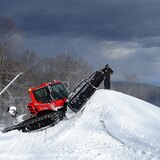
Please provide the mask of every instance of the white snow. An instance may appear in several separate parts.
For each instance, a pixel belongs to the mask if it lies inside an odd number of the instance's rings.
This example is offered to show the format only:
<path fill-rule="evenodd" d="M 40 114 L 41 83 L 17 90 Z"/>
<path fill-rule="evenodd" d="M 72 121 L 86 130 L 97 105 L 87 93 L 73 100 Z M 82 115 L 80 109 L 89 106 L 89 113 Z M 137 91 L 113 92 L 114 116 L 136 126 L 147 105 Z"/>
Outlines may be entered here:
<path fill-rule="evenodd" d="M 96 92 L 87 103 L 84 110 L 78 113 L 73 117 L 67 120 L 65 119 L 55 126 L 42 131 L 30 133 L 23 133 L 19 131 L 13 131 L 6 133 L 0 133 L 0 160 L 72 160 L 156 160 L 160 159 L 160 108 L 157 107 L 141 100 L 124 94 L 110 90 L 97 90 Z"/>

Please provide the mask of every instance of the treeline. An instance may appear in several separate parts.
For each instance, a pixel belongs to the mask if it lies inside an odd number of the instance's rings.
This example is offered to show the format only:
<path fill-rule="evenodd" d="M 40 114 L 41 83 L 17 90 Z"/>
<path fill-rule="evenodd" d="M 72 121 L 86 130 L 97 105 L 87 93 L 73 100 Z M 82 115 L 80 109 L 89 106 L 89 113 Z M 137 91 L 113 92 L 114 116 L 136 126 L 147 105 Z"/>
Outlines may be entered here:
<path fill-rule="evenodd" d="M 48 57 L 41 57 L 37 55 L 39 54 L 33 52 L 28 49 L 24 50 L 21 49 L 21 42 L 20 44 L 21 35 L 17 29 L 14 23 L 11 19 L 7 18 L 2 18 L 4 19 L 0 19 L 0 91 L 20 72 L 25 73 L 19 77 L 0 97 L 0 123 L 8 119 L 6 112 L 8 106 L 14 105 L 19 108 L 19 112 L 24 113 L 26 112 L 26 106 L 29 100 L 28 93 L 28 89 L 35 86 L 39 85 L 44 82 L 48 82 L 52 81 L 56 79 L 67 82 L 71 91 L 76 84 L 86 77 L 92 72 L 92 68 L 90 64 L 81 57 L 75 57 L 68 54 L 63 53 L 58 55 L 47 58 Z"/>

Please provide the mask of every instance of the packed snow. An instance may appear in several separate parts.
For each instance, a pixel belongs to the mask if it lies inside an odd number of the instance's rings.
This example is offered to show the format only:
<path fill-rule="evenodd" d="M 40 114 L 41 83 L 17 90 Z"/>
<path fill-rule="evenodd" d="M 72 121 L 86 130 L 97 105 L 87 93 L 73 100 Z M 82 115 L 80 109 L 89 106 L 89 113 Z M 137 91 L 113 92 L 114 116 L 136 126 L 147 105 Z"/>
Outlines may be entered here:
<path fill-rule="evenodd" d="M 160 108 L 136 98 L 126 95 L 122 93 L 110 90 L 97 90 L 84 107 L 84 109 L 69 119 L 66 118 L 53 127 L 37 132 L 27 133 L 23 133 L 19 131 L 13 131 L 6 133 L 0 133 L 0 160 L 76 160 L 160 160 Z"/>

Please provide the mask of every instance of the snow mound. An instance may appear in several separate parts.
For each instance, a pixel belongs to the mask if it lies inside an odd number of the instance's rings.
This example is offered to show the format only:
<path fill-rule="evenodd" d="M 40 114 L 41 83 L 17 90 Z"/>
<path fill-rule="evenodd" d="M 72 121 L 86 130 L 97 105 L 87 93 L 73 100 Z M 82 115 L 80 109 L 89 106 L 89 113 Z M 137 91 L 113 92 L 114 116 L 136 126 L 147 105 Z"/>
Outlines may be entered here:
<path fill-rule="evenodd" d="M 43 131 L 31 133 L 22 133 L 18 131 L 14 131 L 4 134 L 0 133 L 0 159 L 29 160 L 46 160 L 50 159 L 55 160 L 104 160 L 108 159 L 111 160 L 147 160 L 151 159 L 156 160 L 160 159 L 160 137 L 159 133 L 160 129 L 160 109 L 157 107 L 141 100 L 121 93 L 110 90 L 97 90 L 91 98 L 86 104 L 84 110 L 78 113 L 73 117 L 67 120 L 65 119 L 52 128 L 49 128 Z"/>

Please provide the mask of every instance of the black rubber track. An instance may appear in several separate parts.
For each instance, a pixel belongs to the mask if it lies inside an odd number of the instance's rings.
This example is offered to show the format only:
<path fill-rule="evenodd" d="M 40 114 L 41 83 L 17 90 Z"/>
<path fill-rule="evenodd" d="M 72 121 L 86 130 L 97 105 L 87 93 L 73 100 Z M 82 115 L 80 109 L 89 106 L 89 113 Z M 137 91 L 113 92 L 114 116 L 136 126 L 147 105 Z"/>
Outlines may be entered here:
<path fill-rule="evenodd" d="M 65 109 L 61 109 L 57 111 L 51 111 L 51 112 L 44 115 L 42 115 L 38 117 L 34 117 L 25 121 L 22 122 L 16 125 L 8 127 L 1 131 L 4 133 L 9 132 L 7 131 L 18 130 L 22 130 L 22 132 L 28 132 L 40 129 L 41 128 L 45 127 L 49 125 L 53 126 L 63 119 L 65 115 Z"/>

